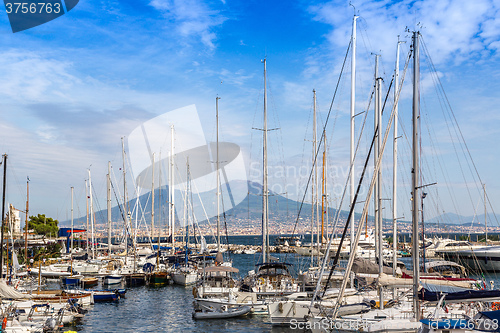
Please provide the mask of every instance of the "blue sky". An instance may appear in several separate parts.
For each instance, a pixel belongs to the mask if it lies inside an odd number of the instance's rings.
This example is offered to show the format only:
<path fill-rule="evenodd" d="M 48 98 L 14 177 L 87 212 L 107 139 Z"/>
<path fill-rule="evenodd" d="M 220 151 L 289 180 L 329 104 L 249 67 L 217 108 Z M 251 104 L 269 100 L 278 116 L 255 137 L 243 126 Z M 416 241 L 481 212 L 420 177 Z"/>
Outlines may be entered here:
<path fill-rule="evenodd" d="M 135 1 L 81 1 L 72 11 L 54 21 L 13 35 L 4 8 L 0 17 L 0 86 L 1 130 L 0 151 L 9 154 L 8 200 L 21 210 L 25 204 L 25 178 L 30 177 L 30 213 L 43 213 L 63 221 L 69 217 L 71 185 L 75 187 L 75 216 L 84 215 L 84 181 L 90 166 L 101 208 L 105 208 L 104 193 L 108 159 L 117 169 L 121 163 L 121 137 L 126 136 L 142 122 L 179 107 L 196 104 L 208 141 L 215 138 L 215 96 L 220 96 L 221 138 L 236 143 L 244 149 L 248 163 L 258 159 L 259 134 L 251 129 L 261 126 L 263 77 L 261 59 L 267 57 L 268 67 L 270 127 L 281 127 L 271 138 L 276 144 L 272 163 L 301 167 L 310 157 L 310 143 L 304 140 L 311 135 L 312 88 L 317 90 L 320 119 L 325 119 L 350 37 L 353 11 L 348 1 L 256 1 L 141 0 Z M 386 91 L 393 72 L 398 35 L 407 42 L 401 49 L 406 56 L 410 41 L 404 28 L 415 29 L 417 23 L 482 179 L 486 184 L 494 208 L 499 208 L 500 182 L 497 178 L 500 149 L 496 143 L 500 137 L 498 108 L 500 75 L 499 62 L 500 6 L 497 1 L 480 0 L 472 2 L 451 1 L 351 1 L 360 17 L 358 23 L 357 110 L 366 108 L 373 77 L 373 53 L 381 54 L 381 69 Z M 477 186 L 465 161 L 461 170 L 454 148 L 439 110 L 441 104 L 433 95 L 432 83 L 423 64 L 422 98 L 426 99 L 421 112 L 429 118 L 422 144 L 424 155 L 442 162 L 428 162 L 428 180 L 439 184 L 432 194 L 435 208 L 429 208 L 431 217 L 448 211 L 472 216 L 481 204 Z M 349 66 L 335 102 L 329 129 L 330 165 L 346 169 L 348 160 Z M 409 122 L 411 109 L 406 108 L 411 88 L 404 88 L 401 119 Z M 401 210 L 409 218 L 408 190 L 402 189 Z M 402 157 L 401 178 L 403 185 L 408 177 L 408 160 Z M 383 189 L 390 194 L 390 154 L 384 167 L 389 182 Z M 342 177 L 333 177 L 334 187 L 343 184 Z M 402 154 L 409 154 L 408 148 L 401 148 Z"/>

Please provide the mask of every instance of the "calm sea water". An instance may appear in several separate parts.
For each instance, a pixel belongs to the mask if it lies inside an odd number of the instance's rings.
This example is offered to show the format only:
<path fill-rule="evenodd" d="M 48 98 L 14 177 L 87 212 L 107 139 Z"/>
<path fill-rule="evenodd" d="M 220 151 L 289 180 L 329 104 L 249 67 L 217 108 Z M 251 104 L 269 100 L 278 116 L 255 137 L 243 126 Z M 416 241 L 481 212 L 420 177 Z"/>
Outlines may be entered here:
<path fill-rule="evenodd" d="M 145 286 L 127 289 L 126 298 L 113 303 L 96 303 L 81 321 L 74 326 L 64 328 L 65 331 L 70 330 L 81 332 L 197 332 L 286 332 L 289 330 L 277 327 L 272 327 L 267 316 L 251 316 L 222 320 L 207 320 L 197 321 L 192 319 L 193 303 L 192 287 L 183 287 L 176 285 L 169 286 L 154 288 Z M 240 275 L 244 277 L 250 269 L 254 269 L 254 264 L 259 260 L 258 255 L 248 255 L 242 254 L 232 256 L 234 267 L 240 269 Z M 294 255 L 288 257 L 297 265 L 302 260 Z M 277 254 L 276 256 L 284 260 L 284 254 Z"/>
<path fill-rule="evenodd" d="M 175 285 L 171 285 L 163 287 L 155 288 L 145 286 L 127 289 L 126 298 L 114 303 L 98 303 L 93 306 L 82 320 L 73 327 L 65 327 L 64 331 L 73 330 L 81 332 L 202 332 L 287 332 L 287 328 L 272 327 L 267 316 L 251 316 L 222 320 L 211 320 L 197 321 L 192 319 L 193 303 L 192 287 L 183 287 Z M 233 261 L 233 267 L 239 268 L 241 277 L 246 276 L 249 270 L 255 269 L 255 264 L 261 262 L 260 253 L 253 255 L 229 255 L 229 259 Z M 299 257 L 294 254 L 271 254 L 281 260 L 294 264 L 291 270 L 293 275 L 305 268 L 310 264 L 310 258 Z M 232 244 L 257 245 L 261 243 L 261 236 L 231 236 L 228 241 Z M 272 245 L 276 236 L 270 236 L 270 241 Z M 304 241 L 309 241 L 309 236 Z"/>
<path fill-rule="evenodd" d="M 290 328 L 272 327 L 267 316 L 252 316 L 222 320 L 211 320 L 197 321 L 192 319 L 193 305 L 192 287 L 183 287 L 174 285 L 157 288 L 147 287 L 128 288 L 126 298 L 114 303 L 99 303 L 94 305 L 80 322 L 71 327 L 65 327 L 63 331 L 74 330 L 80 332 L 176 332 L 284 332 L 289 332 Z M 251 255 L 230 255 L 234 266 L 240 270 L 240 276 L 245 276 L 249 270 L 254 269 L 256 264 L 261 261 L 259 254 Z M 295 274 L 300 270 L 305 270 L 310 263 L 310 258 L 301 257 L 294 254 L 271 254 L 279 259 L 294 264 L 292 270 Z M 256 245 L 260 243 L 260 236 L 233 236 L 228 240 L 233 244 L 239 244 Z M 487 281 L 494 280 L 496 287 L 500 286 L 500 278 L 494 274 L 485 277 Z M 407 266 L 411 266 L 411 258 L 402 258 Z M 271 244 L 275 238 L 271 237 Z"/>

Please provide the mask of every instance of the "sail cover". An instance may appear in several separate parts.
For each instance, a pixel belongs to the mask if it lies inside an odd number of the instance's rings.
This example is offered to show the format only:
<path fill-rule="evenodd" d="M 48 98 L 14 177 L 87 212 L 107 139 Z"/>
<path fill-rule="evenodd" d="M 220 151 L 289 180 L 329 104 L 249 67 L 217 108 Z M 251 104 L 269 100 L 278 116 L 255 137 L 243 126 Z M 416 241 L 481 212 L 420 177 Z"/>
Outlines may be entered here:
<path fill-rule="evenodd" d="M 8 285 L 4 279 L 0 279 L 0 297 L 4 299 L 26 299 L 31 298 L 31 295 L 25 294 L 22 293 L 15 290 L 15 289 Z"/>
<path fill-rule="evenodd" d="M 467 301 L 485 301 L 500 300 L 500 290 L 471 290 L 449 293 L 439 292 L 435 292 L 429 291 L 423 288 L 419 290 L 418 298 L 421 300 L 436 302 L 439 301 L 442 296 L 445 295 L 445 299 L 447 302 L 454 301 L 462 302 Z"/>

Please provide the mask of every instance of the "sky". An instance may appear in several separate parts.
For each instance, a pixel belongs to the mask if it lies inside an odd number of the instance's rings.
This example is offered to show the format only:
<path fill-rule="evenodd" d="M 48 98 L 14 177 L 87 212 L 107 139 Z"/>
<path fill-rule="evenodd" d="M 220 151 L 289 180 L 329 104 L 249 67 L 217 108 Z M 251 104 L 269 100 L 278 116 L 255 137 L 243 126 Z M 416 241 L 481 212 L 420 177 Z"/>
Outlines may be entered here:
<path fill-rule="evenodd" d="M 165 0 L 81 1 L 68 13 L 50 22 L 22 32 L 12 33 L 4 7 L 0 14 L 0 152 L 8 154 L 7 202 L 24 211 L 26 203 L 26 178 L 30 179 L 29 214 L 43 214 L 61 220 L 70 219 L 71 197 L 70 187 L 74 187 L 75 217 L 85 215 L 85 183 L 90 168 L 98 209 L 105 209 L 105 174 L 110 160 L 119 183 L 122 158 L 122 137 L 126 137 L 141 123 L 172 110 L 195 104 L 208 142 L 215 140 L 215 98 L 219 96 L 220 134 L 222 140 L 238 144 L 244 153 L 249 179 L 259 182 L 261 132 L 253 129 L 262 127 L 263 71 L 262 59 L 266 58 L 269 118 L 269 128 L 280 128 L 270 133 L 271 189 L 278 193 L 285 187 L 290 198 L 301 199 L 307 176 L 297 176 L 299 168 L 310 167 L 311 153 L 313 88 L 317 92 L 318 129 L 324 124 L 339 79 L 338 88 L 327 127 L 329 177 L 332 206 L 339 203 L 349 161 L 349 125 L 350 63 L 349 56 L 341 80 L 339 76 L 351 36 L 353 14 L 357 15 L 356 109 L 361 112 L 367 108 L 374 77 L 374 54 L 380 54 L 380 76 L 384 78 L 383 90 L 386 94 L 393 74 L 398 37 L 407 43 L 401 45 L 401 72 L 410 47 L 412 30 L 420 31 L 428 56 L 423 52 L 421 93 L 423 182 L 438 184 L 429 188 L 429 217 L 449 213 L 471 216 L 482 214 L 483 200 L 475 169 L 485 184 L 489 199 L 488 210 L 500 208 L 500 181 L 497 176 L 500 152 L 497 141 L 500 136 L 499 94 L 500 78 L 500 2 L 491 0 L 463 1 L 297 1 Z M 408 70 L 400 100 L 401 140 L 399 209 L 402 217 L 409 218 L 410 151 L 405 134 L 411 136 L 411 74 Z M 373 129 L 371 110 L 361 140 L 356 170 L 362 165 Z M 392 183 L 392 142 L 384 162 L 384 196 L 390 199 Z M 435 94 L 435 78 L 442 84 L 446 97 Z M 360 133 L 363 116 L 356 117 L 356 136 Z M 384 216 L 389 217 L 391 201 L 387 200 Z M 454 112 L 441 111 L 448 102 Z M 295 185 L 282 187 L 275 185 L 281 182 Z M 468 152 L 458 138 L 464 137 Z M 278 172 L 286 167 L 285 178 Z M 390 109 L 383 116 L 387 122 Z"/>

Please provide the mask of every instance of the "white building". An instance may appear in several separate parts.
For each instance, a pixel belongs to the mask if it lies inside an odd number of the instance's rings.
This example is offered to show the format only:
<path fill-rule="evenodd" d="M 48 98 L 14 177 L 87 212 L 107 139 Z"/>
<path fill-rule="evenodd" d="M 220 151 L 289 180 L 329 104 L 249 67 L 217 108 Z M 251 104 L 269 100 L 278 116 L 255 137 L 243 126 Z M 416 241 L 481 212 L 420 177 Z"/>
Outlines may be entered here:
<path fill-rule="evenodd" d="M 9 204 L 8 221 L 8 225 L 10 230 L 15 234 L 20 234 L 21 232 L 21 220 L 19 215 L 20 211 L 14 208 L 13 204 Z"/>

